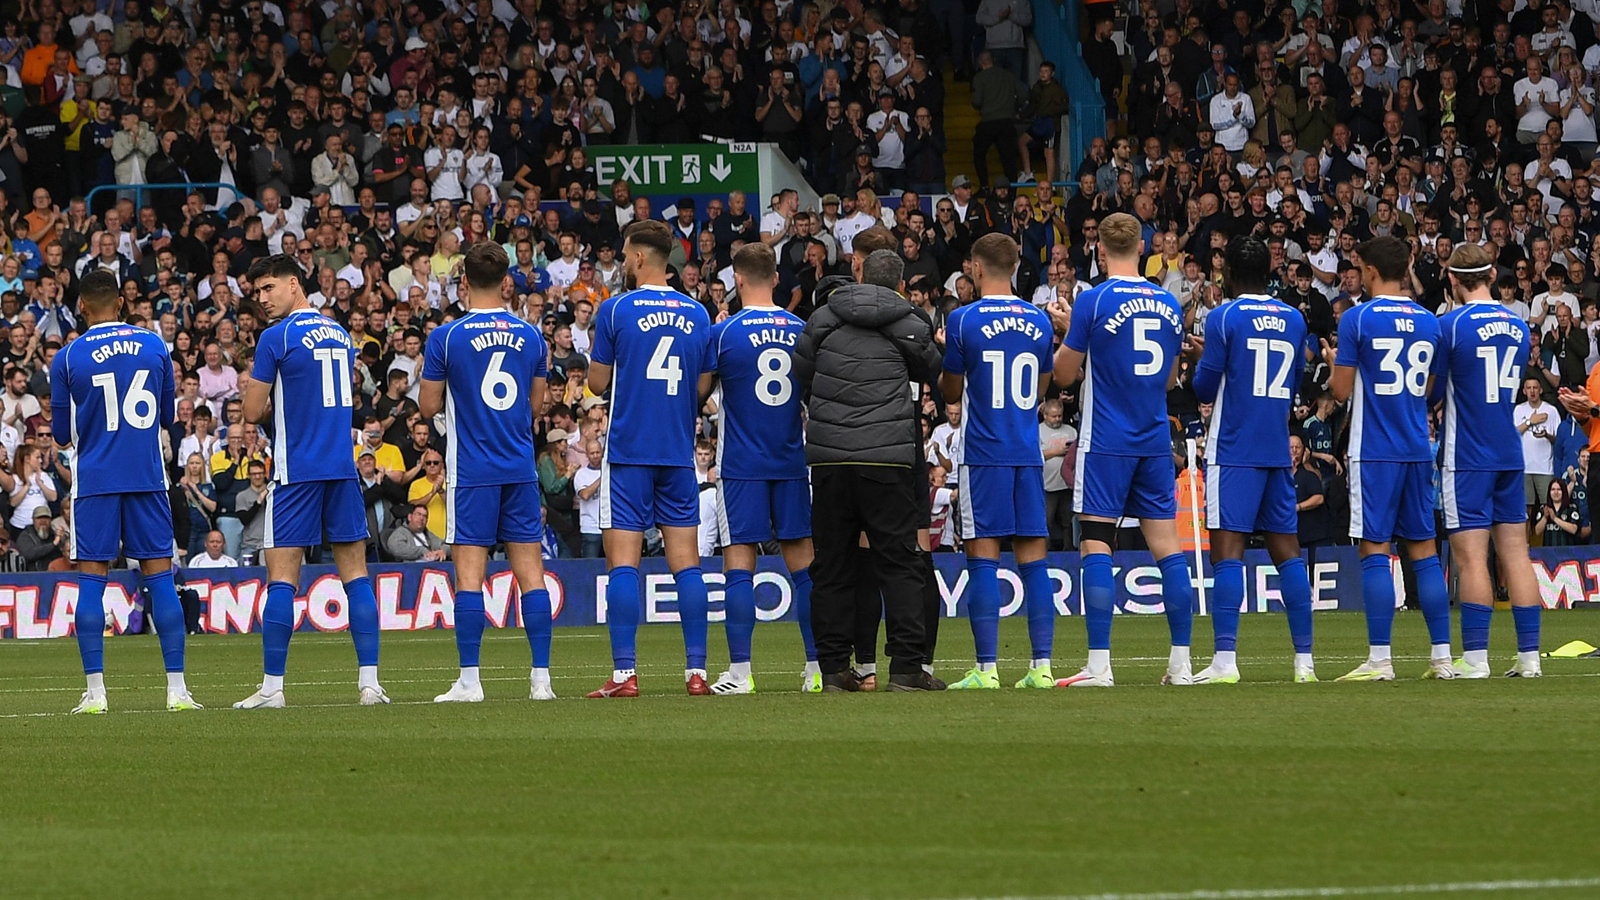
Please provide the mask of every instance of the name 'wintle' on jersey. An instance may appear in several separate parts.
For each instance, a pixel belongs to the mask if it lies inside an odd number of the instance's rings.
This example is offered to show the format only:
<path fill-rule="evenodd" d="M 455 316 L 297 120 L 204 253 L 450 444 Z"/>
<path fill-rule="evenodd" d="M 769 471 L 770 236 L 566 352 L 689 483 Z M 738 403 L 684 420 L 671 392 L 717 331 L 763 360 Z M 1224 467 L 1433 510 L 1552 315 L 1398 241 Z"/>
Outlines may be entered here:
<path fill-rule="evenodd" d="M 1053 328 L 1047 315 L 1039 308 L 1014 296 L 991 296 L 954 310 L 947 319 L 944 370 L 965 377 L 960 443 L 963 464 L 974 466 L 1042 466 L 1043 460 L 1039 445 L 1037 409 L 1042 375 L 1051 372 Z"/>
<path fill-rule="evenodd" d="M 711 360 L 721 384 L 718 479 L 755 480 L 802 480 L 807 478 L 801 410 L 801 389 L 793 367 L 793 351 L 806 323 L 786 310 L 770 307 L 748 307 L 711 328 Z"/>
<path fill-rule="evenodd" d="M 148 330 L 116 322 L 96 324 L 59 351 L 51 366 L 52 414 L 58 428 L 69 428 L 75 451 L 73 470 L 73 494 L 78 497 L 164 490 L 168 487 L 159 434 L 174 421 L 175 388 L 171 358 L 160 336 Z"/>
<path fill-rule="evenodd" d="M 528 400 L 535 380 L 548 377 L 548 347 L 539 329 L 502 309 L 472 309 L 462 317 L 435 329 L 429 337 L 421 378 L 444 382 L 447 444 L 446 474 L 453 484 L 469 487 L 537 482 L 532 412 Z"/>
<path fill-rule="evenodd" d="M 1436 396 L 1443 394 L 1444 415 L 1442 436 L 1443 468 L 1476 471 L 1524 470 L 1521 436 L 1515 424 L 1514 411 L 1521 386 L 1522 375 L 1531 352 L 1528 326 L 1506 307 L 1489 300 L 1473 301 L 1440 319 L 1440 348 L 1434 367 Z"/>
<path fill-rule="evenodd" d="M 1219 379 L 1205 449 L 1207 465 L 1263 467 L 1286 467 L 1292 465 L 1288 445 L 1288 423 L 1302 372 L 1307 328 L 1301 312 L 1271 297 L 1246 294 L 1215 309 L 1205 321 L 1206 344 L 1199 368 Z"/>

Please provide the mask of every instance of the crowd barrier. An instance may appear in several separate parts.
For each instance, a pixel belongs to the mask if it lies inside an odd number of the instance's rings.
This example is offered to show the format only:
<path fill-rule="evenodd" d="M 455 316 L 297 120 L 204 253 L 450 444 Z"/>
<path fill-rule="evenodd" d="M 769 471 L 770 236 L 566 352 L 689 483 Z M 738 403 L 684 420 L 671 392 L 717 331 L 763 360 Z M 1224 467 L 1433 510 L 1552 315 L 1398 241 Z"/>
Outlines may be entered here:
<path fill-rule="evenodd" d="M 448 563 L 376 565 L 371 569 L 383 630 L 404 631 L 453 626 L 452 568 Z M 78 588 L 71 573 L 22 573 L 0 576 L 0 639 L 64 637 L 71 634 Z M 184 589 L 193 590 L 198 599 L 200 629 L 216 634 L 258 631 L 267 582 L 265 568 L 193 569 L 181 573 Z M 601 560 L 557 560 L 545 564 L 556 626 L 585 626 L 605 623 L 606 568 Z M 1534 569 L 1547 609 L 1600 603 L 1600 547 L 1534 550 Z M 1360 565 L 1354 547 L 1334 547 L 1307 552 L 1315 610 L 1360 610 Z M 294 609 L 299 631 L 341 631 L 348 625 L 342 586 L 332 566 L 306 566 Z M 1160 573 L 1148 553 L 1116 553 L 1117 608 L 1125 614 L 1161 614 Z M 793 620 L 791 586 L 779 557 L 762 557 L 755 583 L 759 621 Z M 675 586 L 662 558 L 642 562 L 645 623 L 677 623 Z M 1247 553 L 1246 612 L 1281 612 L 1276 570 L 1263 552 Z M 492 627 L 521 627 L 513 577 L 503 563 L 491 563 L 484 600 Z M 114 572 L 103 601 L 114 630 L 123 631 L 142 606 L 135 572 Z M 937 554 L 935 564 L 946 617 L 964 617 L 967 577 L 960 554 Z M 1050 556 L 1056 608 L 1061 616 L 1081 615 L 1077 554 L 1057 553 Z M 1009 556 L 1000 567 L 1003 617 L 1020 613 L 1021 581 Z M 705 560 L 712 621 L 722 621 L 720 559 Z M 1209 562 L 1196 582 L 1196 612 L 1205 615 L 1212 585 Z M 1397 597 L 1404 598 L 1402 572 L 1394 565 Z"/>

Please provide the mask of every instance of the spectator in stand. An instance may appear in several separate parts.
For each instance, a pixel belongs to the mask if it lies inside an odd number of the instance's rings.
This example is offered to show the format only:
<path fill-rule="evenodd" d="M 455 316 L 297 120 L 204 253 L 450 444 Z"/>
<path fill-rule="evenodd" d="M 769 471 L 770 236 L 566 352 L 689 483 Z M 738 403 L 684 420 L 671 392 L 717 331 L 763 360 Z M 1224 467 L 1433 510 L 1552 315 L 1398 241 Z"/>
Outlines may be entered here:
<path fill-rule="evenodd" d="M 204 533 L 202 552 L 191 553 L 185 567 L 189 569 L 213 569 L 234 568 L 239 565 L 238 561 L 225 553 L 225 537 L 220 531 L 212 530 Z"/>
<path fill-rule="evenodd" d="M 385 548 L 393 559 L 402 562 L 433 562 L 447 560 L 448 550 L 441 537 L 432 531 L 429 524 L 430 514 L 427 505 L 414 505 L 405 518 L 403 526 L 392 530 L 385 541 Z"/>
<path fill-rule="evenodd" d="M 1529 376 L 1523 380 L 1523 393 L 1526 400 L 1515 407 L 1514 420 L 1521 437 L 1525 468 L 1525 497 L 1531 518 L 1546 497 L 1553 474 L 1553 454 L 1558 412 L 1554 406 L 1543 401 L 1544 386 L 1540 378 Z"/>
<path fill-rule="evenodd" d="M 1014 71 L 997 65 L 991 52 L 985 51 L 978 56 L 978 70 L 972 81 L 971 104 L 978 111 L 979 121 L 973 136 L 974 173 L 980 189 L 990 185 L 987 152 L 992 147 L 998 150 L 1006 181 L 1013 182 L 1018 178 L 1019 168 L 1015 124 L 1021 105 L 1019 97 L 1023 89 Z M 985 3 L 1008 4 L 1016 0 L 985 0 Z"/>

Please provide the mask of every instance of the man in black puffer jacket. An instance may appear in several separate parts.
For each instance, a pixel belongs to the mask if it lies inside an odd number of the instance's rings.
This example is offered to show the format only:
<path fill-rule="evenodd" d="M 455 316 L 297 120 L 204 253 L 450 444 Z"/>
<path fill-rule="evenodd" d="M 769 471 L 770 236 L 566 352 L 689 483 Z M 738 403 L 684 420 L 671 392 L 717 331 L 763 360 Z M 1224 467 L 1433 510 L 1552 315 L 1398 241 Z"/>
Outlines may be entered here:
<path fill-rule="evenodd" d="M 860 285 L 842 277 L 825 279 L 817 291 L 821 304 L 798 341 L 794 359 L 801 386 L 808 392 L 807 459 L 812 468 L 814 545 L 812 621 L 825 692 L 852 690 L 848 668 L 853 643 L 855 578 L 854 553 L 863 531 L 875 550 L 884 599 L 891 690 L 927 690 L 931 679 L 924 671 L 923 591 L 925 575 L 917 544 L 917 529 L 923 526 L 917 492 L 926 489 L 915 470 L 920 439 L 910 383 L 928 381 L 938 373 L 941 361 L 928 324 L 899 293 L 905 264 L 894 251 L 880 250 L 866 256 Z"/>

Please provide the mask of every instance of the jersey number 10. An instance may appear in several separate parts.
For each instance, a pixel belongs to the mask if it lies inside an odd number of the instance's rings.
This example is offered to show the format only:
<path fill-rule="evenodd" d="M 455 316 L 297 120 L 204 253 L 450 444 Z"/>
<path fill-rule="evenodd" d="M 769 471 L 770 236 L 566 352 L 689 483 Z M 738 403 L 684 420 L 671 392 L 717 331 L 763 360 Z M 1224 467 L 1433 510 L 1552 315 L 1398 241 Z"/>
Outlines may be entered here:
<path fill-rule="evenodd" d="M 1008 391 L 1012 405 L 1024 411 L 1034 409 L 1037 400 L 1039 384 L 1039 361 L 1033 353 L 1024 353 L 1015 357 L 1010 365 L 1009 388 L 1003 351 L 991 350 L 982 352 L 982 360 L 990 366 L 991 404 L 992 409 L 1005 409 Z"/>

